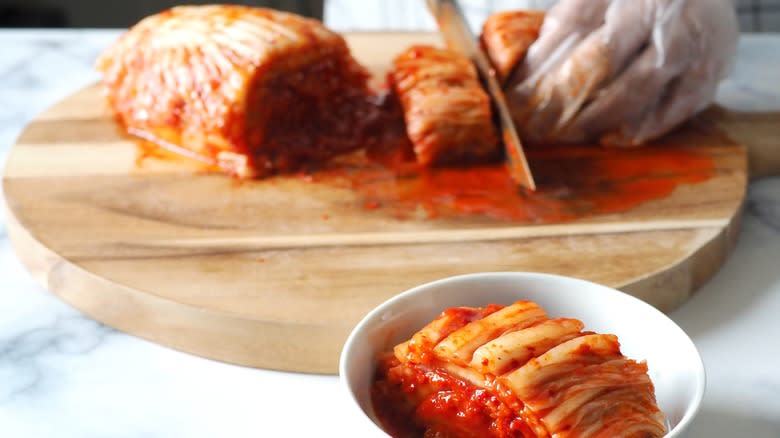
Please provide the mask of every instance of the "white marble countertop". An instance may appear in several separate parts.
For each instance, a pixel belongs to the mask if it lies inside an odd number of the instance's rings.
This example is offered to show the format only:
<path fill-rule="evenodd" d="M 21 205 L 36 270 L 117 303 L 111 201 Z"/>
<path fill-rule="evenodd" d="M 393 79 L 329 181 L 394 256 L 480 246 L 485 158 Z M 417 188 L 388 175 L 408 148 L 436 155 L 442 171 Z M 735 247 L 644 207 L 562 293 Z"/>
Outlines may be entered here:
<path fill-rule="evenodd" d="M 36 284 L 19 263 L 11 249 L 0 216 L 0 435 L 4 437 L 114 438 L 127 437 L 209 437 L 360 436 L 360 423 L 351 416 L 336 377 L 282 373 L 232 366 L 184 354 L 114 331 L 84 316 Z M 780 281 L 780 177 L 752 182 L 742 231 L 736 251 L 720 273 L 672 317 L 691 335 L 704 357 L 708 375 L 708 388 L 701 414 L 694 423 L 692 438 L 743 436 L 757 438 L 780 438 Z M 118 31 L 0 31 L 0 165 L 24 124 L 46 107 L 97 78 L 91 67 L 98 52 L 115 38 Z M 743 37 L 734 79 L 723 86 L 718 100 L 723 104 L 745 110 L 780 110 L 779 50 L 780 35 Z"/>

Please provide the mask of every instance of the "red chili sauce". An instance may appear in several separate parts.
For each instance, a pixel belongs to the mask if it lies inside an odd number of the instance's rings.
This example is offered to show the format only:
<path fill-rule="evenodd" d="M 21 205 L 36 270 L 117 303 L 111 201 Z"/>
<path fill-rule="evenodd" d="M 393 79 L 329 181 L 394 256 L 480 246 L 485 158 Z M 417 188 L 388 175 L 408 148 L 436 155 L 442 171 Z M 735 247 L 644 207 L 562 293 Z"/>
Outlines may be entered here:
<path fill-rule="evenodd" d="M 665 198 L 681 185 L 704 182 L 711 178 L 716 168 L 712 156 L 684 144 L 694 143 L 697 138 L 706 139 L 713 128 L 692 125 L 683 138 L 672 136 L 646 147 L 629 149 L 612 149 L 589 145 L 528 147 L 526 152 L 538 189 L 535 193 L 518 187 L 502 162 L 458 167 L 436 168 L 422 168 L 415 163 L 411 146 L 403 131 L 402 119 L 387 116 L 384 120 L 382 138 L 375 137 L 366 153 L 340 160 L 312 173 L 313 181 L 349 187 L 357 193 L 363 205 L 369 210 L 378 210 L 402 219 L 415 218 L 438 218 L 480 216 L 498 220 L 528 223 L 556 223 L 594 216 L 624 212 L 649 201 Z"/>
<path fill-rule="evenodd" d="M 441 364 L 431 350 L 437 342 L 417 334 L 410 340 L 404 358 L 407 363 L 402 364 L 392 352 L 381 358 L 372 389 L 372 401 L 375 413 L 385 429 L 395 438 L 462 437 L 537 437 L 523 415 L 523 404 L 510 391 L 491 381 L 485 389 L 443 371 Z M 477 319 L 481 319 L 504 307 L 499 305 L 492 305 L 482 308 L 467 308 L 457 307 L 448 309 L 430 325 L 436 325 L 436 331 L 445 336 Z"/>
<path fill-rule="evenodd" d="M 537 437 L 522 416 L 522 404 L 508 395 L 500 396 L 501 391 L 480 388 L 440 370 L 414 366 L 401 366 L 395 357 L 385 357 L 378 370 L 375 384 L 371 391 L 374 410 L 384 429 L 395 438 L 449 437 Z"/>

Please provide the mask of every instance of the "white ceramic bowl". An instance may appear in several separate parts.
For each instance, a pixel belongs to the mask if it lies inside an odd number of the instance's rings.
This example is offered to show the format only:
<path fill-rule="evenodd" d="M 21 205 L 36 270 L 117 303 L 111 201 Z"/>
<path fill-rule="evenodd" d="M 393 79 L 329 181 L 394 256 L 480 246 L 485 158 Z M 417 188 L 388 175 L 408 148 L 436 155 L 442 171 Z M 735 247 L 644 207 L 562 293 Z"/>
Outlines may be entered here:
<path fill-rule="evenodd" d="M 370 397 L 370 389 L 376 368 L 378 354 L 409 337 L 447 308 L 455 306 L 483 306 L 490 303 L 509 304 L 522 299 L 534 301 L 544 308 L 551 317 L 570 317 L 582 320 L 587 330 L 618 335 L 623 354 L 633 359 L 647 361 L 651 378 L 655 385 L 657 399 L 672 428 L 667 437 L 682 437 L 699 408 L 705 389 L 705 372 L 701 358 L 694 344 L 682 329 L 660 311 L 636 298 L 605 286 L 573 278 L 537 273 L 485 273 L 453 277 L 418 286 L 392 298 L 371 311 L 354 329 L 345 344 L 340 358 L 340 380 L 354 402 L 355 418 L 373 425 L 367 425 L 379 436 L 385 436 L 375 417 Z"/>

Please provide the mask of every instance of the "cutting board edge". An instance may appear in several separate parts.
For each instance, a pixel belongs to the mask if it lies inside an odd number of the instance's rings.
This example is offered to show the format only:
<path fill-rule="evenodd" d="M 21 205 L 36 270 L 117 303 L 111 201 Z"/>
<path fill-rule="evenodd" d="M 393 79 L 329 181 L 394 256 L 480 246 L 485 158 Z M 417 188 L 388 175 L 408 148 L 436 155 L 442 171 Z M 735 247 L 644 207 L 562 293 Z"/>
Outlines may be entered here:
<path fill-rule="evenodd" d="M 4 205 L 8 224 L 8 235 L 20 260 L 38 282 L 68 303 L 96 320 L 136 336 L 181 351 L 239 365 L 288 371 L 335 374 L 340 348 L 351 326 L 342 323 L 292 324 L 288 321 L 268 321 L 241 315 L 233 315 L 217 309 L 202 308 L 136 289 L 99 276 L 74 262 L 63 259 L 28 231 L 17 218 L 9 205 Z M 620 285 L 611 284 L 632 294 L 651 294 L 668 291 L 669 287 L 682 287 L 682 292 L 671 294 L 671 305 L 661 307 L 669 311 L 686 300 L 719 269 L 731 253 L 737 234 L 743 201 L 729 204 L 730 221 L 721 232 L 715 234 L 704 244 L 692 250 L 689 255 L 650 274 L 644 274 Z M 43 111 L 33 121 L 52 118 L 67 98 Z M 14 153 L 13 147 L 3 174 L 3 192 Z M 308 351 L 317 344 L 323 346 L 319 351 L 299 353 L 304 345 Z M 743 156 L 744 165 L 735 170 L 746 175 L 747 157 Z M 138 326 L 127 323 L 129 314 L 138 318 L 134 322 L 143 322 Z M 409 40 L 421 36 L 414 32 L 401 32 Z M 209 336 L 210 344 L 197 341 L 199 335 Z M 100 85 L 94 82 L 73 94 L 79 94 L 85 89 Z M 224 334 L 240 334 L 225 342 Z M 256 332 L 269 334 L 258 339 Z M 92 298 L 89 306 L 83 305 L 87 298 Z M 63 279 L 77 280 L 73 285 Z M 213 328 L 216 333 L 202 333 Z M 79 285 L 94 285 L 93 289 Z M 6 195 L 5 204 L 10 202 Z"/>
<path fill-rule="evenodd" d="M 318 324 L 297 324 L 286 321 L 273 321 L 249 318 L 242 315 L 233 315 L 213 309 L 200 308 L 127 287 L 99 276 L 61 257 L 36 239 L 20 224 L 6 201 L 3 206 L 7 221 L 8 237 L 18 258 L 37 283 L 77 310 L 112 328 L 179 351 L 211 359 L 248 367 L 317 374 L 337 374 L 337 362 L 325 359 L 312 364 L 311 357 L 337 358 L 340 351 L 331 351 L 327 348 L 319 354 L 311 355 L 312 346 L 342 345 L 351 326 L 328 323 Z M 226 342 L 214 331 L 234 334 L 238 332 L 250 334 L 239 342 Z M 269 351 L 281 351 L 279 339 L 287 340 L 282 347 L 297 346 L 308 351 L 309 355 L 299 354 L 293 349 L 281 354 L 268 354 Z M 198 345 L 203 334 L 215 338 L 208 346 Z M 257 333 L 275 333 L 260 340 Z M 108 300 L 112 301 L 111 305 L 104 305 Z M 189 322 L 189 326 L 180 326 Z M 276 344 L 271 340 L 276 337 Z M 330 342 L 323 340 L 330 337 Z M 229 338 L 235 341 L 235 336 Z"/>
<path fill-rule="evenodd" d="M 651 303 L 660 310 L 667 313 L 675 310 L 699 292 L 701 288 L 714 277 L 730 257 L 737 245 L 744 206 L 743 202 L 726 227 L 717 230 L 704 244 L 693 250 L 681 261 L 656 271 L 635 278 L 623 284 L 613 286 L 617 289 L 648 302 L 651 296 L 656 299 L 661 296 L 670 294 L 670 284 L 679 285 L 679 295 L 668 301 Z"/>
<path fill-rule="evenodd" d="M 337 374 L 340 348 L 326 348 L 342 345 L 352 327 L 347 324 L 303 324 L 255 319 L 240 315 L 232 315 L 217 310 L 200 308 L 127 287 L 98 276 L 58 255 L 31 235 L 21 224 L 6 201 L 3 206 L 6 215 L 8 236 L 18 257 L 37 282 L 70 305 L 105 325 L 178 351 L 238 365 L 276 370 L 320 374 Z M 683 263 L 670 264 L 665 268 L 621 285 L 610 285 L 639 298 L 667 293 L 675 288 L 667 287 L 670 283 L 682 288 L 667 301 L 656 306 L 663 311 L 671 311 L 687 301 L 703 283 L 709 280 L 729 257 L 736 241 L 741 209 L 738 209 L 729 225 L 715 233 L 707 242 L 691 252 Z M 300 355 L 294 346 L 305 346 L 309 354 Z M 322 346 L 321 354 L 311 354 L 311 347 Z M 226 337 L 234 342 L 223 342 Z"/>

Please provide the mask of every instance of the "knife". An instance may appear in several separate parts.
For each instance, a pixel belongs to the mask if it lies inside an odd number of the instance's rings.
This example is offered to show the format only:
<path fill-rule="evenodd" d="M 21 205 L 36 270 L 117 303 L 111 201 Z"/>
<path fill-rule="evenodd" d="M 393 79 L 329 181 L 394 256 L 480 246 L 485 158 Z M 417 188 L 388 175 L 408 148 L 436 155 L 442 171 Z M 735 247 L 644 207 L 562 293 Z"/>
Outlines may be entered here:
<path fill-rule="evenodd" d="M 472 60 L 483 79 L 497 112 L 510 174 L 514 181 L 520 185 L 532 191 L 536 190 L 536 186 L 518 134 L 508 109 L 503 91 L 497 79 L 495 70 L 486 55 L 477 43 L 475 37 L 472 33 L 457 0 L 425 0 L 429 10 L 436 20 L 440 31 L 450 49 L 460 52 Z"/>

